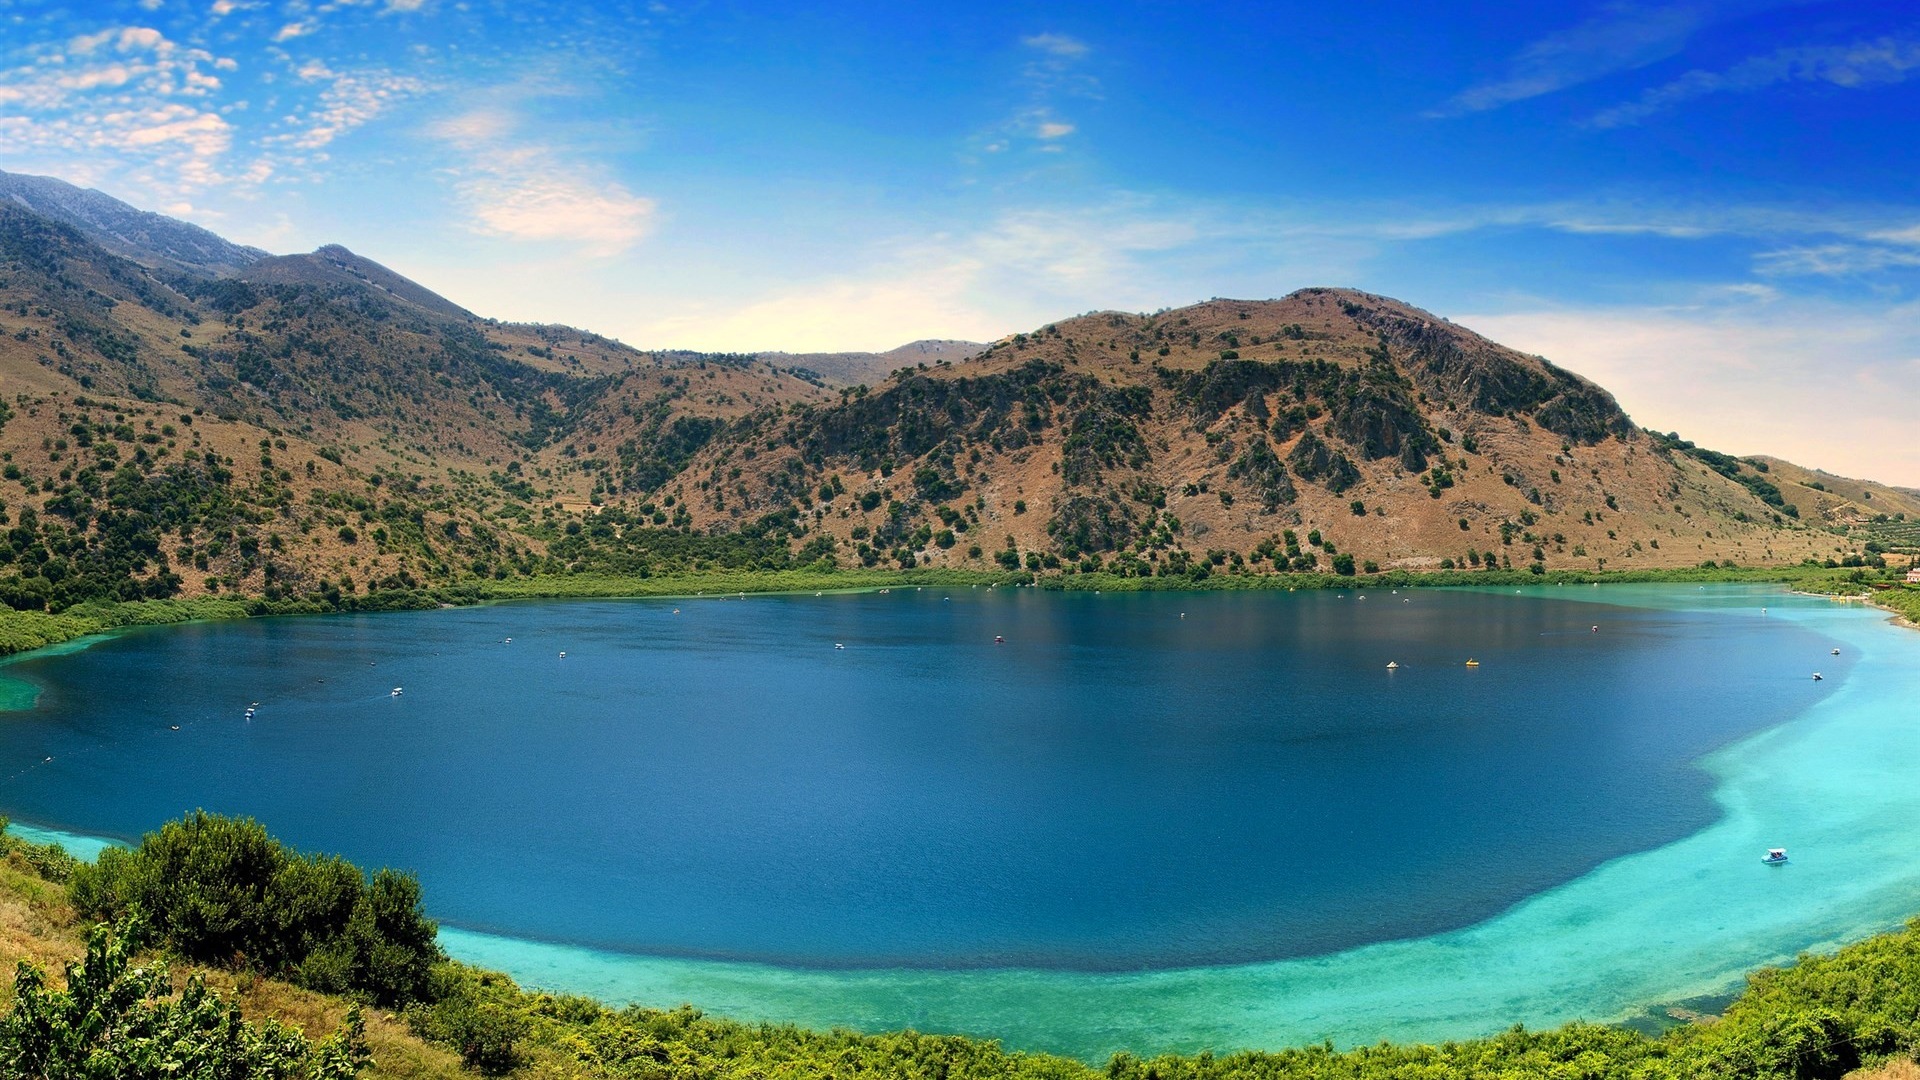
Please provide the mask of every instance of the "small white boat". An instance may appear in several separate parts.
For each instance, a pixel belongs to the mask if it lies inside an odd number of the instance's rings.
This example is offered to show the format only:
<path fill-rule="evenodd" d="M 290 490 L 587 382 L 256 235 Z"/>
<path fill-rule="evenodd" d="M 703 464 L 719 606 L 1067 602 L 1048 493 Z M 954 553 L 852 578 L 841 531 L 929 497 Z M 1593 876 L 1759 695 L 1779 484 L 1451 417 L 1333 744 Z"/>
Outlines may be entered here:
<path fill-rule="evenodd" d="M 844 650 L 846 646 L 842 643 L 836 643 L 834 647 L 837 650 Z"/>
<path fill-rule="evenodd" d="M 1831 655 L 1837 656 L 1840 654 L 1840 650 L 1838 648 L 1834 648 L 1830 651 Z"/>
<path fill-rule="evenodd" d="M 1397 670 L 1399 666 L 1396 661 L 1391 661 L 1386 666 L 1388 670 Z"/>
<path fill-rule="evenodd" d="M 396 687 L 391 690 L 390 695 L 392 697 L 398 697 L 403 695 L 403 687 Z"/>
<path fill-rule="evenodd" d="M 1777 865 L 1784 864 L 1789 861 L 1786 849 L 1782 848 L 1770 848 L 1761 861 L 1767 865 Z"/>
<path fill-rule="evenodd" d="M 1817 672 L 1812 674 L 1812 681 L 1822 681 L 1823 677 L 1821 673 Z"/>
<path fill-rule="evenodd" d="M 565 658 L 568 654 L 564 651 L 559 651 L 559 658 Z"/>

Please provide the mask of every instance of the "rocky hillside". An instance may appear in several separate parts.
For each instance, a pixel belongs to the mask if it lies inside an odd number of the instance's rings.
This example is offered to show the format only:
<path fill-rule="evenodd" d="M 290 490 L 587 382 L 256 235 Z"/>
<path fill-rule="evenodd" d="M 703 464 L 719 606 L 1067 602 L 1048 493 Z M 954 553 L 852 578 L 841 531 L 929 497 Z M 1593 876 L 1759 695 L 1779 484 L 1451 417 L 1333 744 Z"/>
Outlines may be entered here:
<path fill-rule="evenodd" d="M 1003 339 L 976 360 L 901 373 L 879 388 L 790 416 L 759 446 L 721 439 L 701 452 L 677 487 L 698 526 L 722 529 L 789 506 L 863 561 L 1120 567 L 1134 573 L 1203 561 L 1218 566 L 1465 568 L 1486 565 L 1583 569 L 1790 561 L 1832 555 L 1845 544 L 1812 525 L 1758 466 L 1637 429 L 1605 390 L 1538 357 L 1525 356 L 1399 301 L 1345 290 L 1308 289 L 1277 301 L 1217 301 L 1153 315 L 1095 313 Z"/>
<path fill-rule="evenodd" d="M 1194 574 L 1219 570 L 1524 567 L 1593 569 L 1846 558 L 1865 542 L 1835 530 L 1906 522 L 1920 501 L 1897 489 L 1825 477 L 1770 459 L 1739 460 L 1635 427 L 1603 388 L 1392 299 L 1317 288 L 1272 301 L 1218 301 L 1153 315 L 1097 312 L 992 343 L 922 342 L 869 358 L 892 375 L 827 378 L 802 356 L 645 352 L 573 327 L 496 323 L 341 246 L 277 257 L 49 180 L 0 176 L 0 603 L 58 609 L 91 599 L 224 593 L 297 597 L 572 571 L 636 574 L 676 567 L 895 564 Z"/>

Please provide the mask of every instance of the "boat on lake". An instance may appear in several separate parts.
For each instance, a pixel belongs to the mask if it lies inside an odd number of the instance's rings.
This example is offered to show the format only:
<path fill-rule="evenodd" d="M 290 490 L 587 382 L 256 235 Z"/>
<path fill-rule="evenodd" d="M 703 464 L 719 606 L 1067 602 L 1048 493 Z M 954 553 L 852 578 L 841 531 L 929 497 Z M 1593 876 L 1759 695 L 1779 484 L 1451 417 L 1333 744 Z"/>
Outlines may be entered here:
<path fill-rule="evenodd" d="M 1780 865 L 1789 861 L 1786 849 L 1782 848 L 1770 848 L 1761 861 L 1767 865 Z"/>

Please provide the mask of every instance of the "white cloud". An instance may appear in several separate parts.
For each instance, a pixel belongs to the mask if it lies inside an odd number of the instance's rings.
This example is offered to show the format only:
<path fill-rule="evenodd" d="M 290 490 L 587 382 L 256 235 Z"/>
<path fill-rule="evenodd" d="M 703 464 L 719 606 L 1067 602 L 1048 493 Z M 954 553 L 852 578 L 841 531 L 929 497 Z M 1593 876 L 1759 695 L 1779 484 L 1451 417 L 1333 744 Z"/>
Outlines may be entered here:
<path fill-rule="evenodd" d="M 559 241 L 577 244 L 587 253 L 606 257 L 626 250 L 648 235 L 658 208 L 655 200 L 636 196 L 615 182 L 595 186 L 568 177 L 529 175 L 518 170 L 482 170 L 457 185 L 477 232 L 516 240 Z"/>
<path fill-rule="evenodd" d="M 1031 56 L 1020 69 L 1018 89 L 1027 100 L 1009 116 L 969 139 L 974 155 L 1000 155 L 1019 146 L 1053 154 L 1062 151 L 1062 141 L 1076 132 L 1079 125 L 1058 115 L 1061 99 L 1098 97 L 1099 83 L 1081 69 L 1084 61 L 1092 54 L 1092 47 L 1081 40 L 1057 33 L 1042 33 L 1020 38 L 1020 44 Z"/>
<path fill-rule="evenodd" d="M 294 73 L 303 82 L 320 86 L 315 103 L 286 121 L 294 130 L 275 139 L 301 150 L 320 150 L 342 135 L 374 120 L 403 100 L 426 92 L 430 88 L 423 80 L 383 70 L 338 72 L 318 61 L 306 61 Z"/>
<path fill-rule="evenodd" d="M 234 143 L 234 128 L 206 99 L 221 89 L 222 61 L 205 50 L 181 45 L 150 26 L 110 27 L 60 43 L 31 46 L 14 54 L 14 66 L 0 71 L 0 152 L 33 159 L 63 158 L 83 166 L 86 159 L 127 163 L 153 181 L 149 186 L 162 198 L 176 199 L 184 193 L 224 181 L 221 162 Z"/>
<path fill-rule="evenodd" d="M 618 182 L 598 176 L 596 170 L 581 165 L 551 146 L 518 140 L 519 119 L 504 109 L 483 107 L 431 124 L 428 133 L 462 153 L 463 162 L 449 171 L 473 232 L 520 241 L 566 243 L 593 257 L 611 257 L 632 248 L 651 232 L 658 210 L 656 200 L 635 194 Z"/>
<path fill-rule="evenodd" d="M 1920 249 L 1850 243 L 1829 243 L 1788 247 L 1761 253 L 1756 258 L 1756 267 L 1761 273 L 1777 276 L 1817 275 L 1822 276 L 1853 276 L 1897 268 L 1920 267 Z"/>
<path fill-rule="evenodd" d="M 1708 21 L 1712 6 L 1697 1 L 1656 5 L 1617 3 L 1606 5 L 1601 13 L 1579 24 L 1530 43 L 1509 61 L 1504 74 L 1459 92 L 1443 106 L 1427 114 L 1434 117 L 1456 116 L 1493 109 L 1552 92 L 1615 72 L 1641 67 L 1673 55 Z"/>
<path fill-rule="evenodd" d="M 1091 50 L 1087 44 L 1077 39 L 1064 35 L 1052 33 L 1043 33 L 1022 38 L 1021 43 L 1028 47 L 1061 58 L 1076 59 L 1086 56 Z"/>
<path fill-rule="evenodd" d="M 1817 82 L 1839 87 L 1858 88 L 1899 83 L 1920 72 L 1920 42 L 1890 36 L 1846 45 L 1787 48 L 1746 60 L 1723 71 L 1693 70 L 1663 85 L 1645 91 L 1637 99 L 1600 112 L 1591 119 L 1592 126 L 1608 128 L 1632 124 L 1696 98 L 1722 93 L 1749 92 L 1787 82 Z"/>
<path fill-rule="evenodd" d="M 1530 42 L 1508 61 L 1504 72 L 1460 92 L 1425 115 L 1436 118 L 1454 117 L 1495 109 L 1619 73 L 1642 68 L 1678 54 L 1695 34 L 1709 26 L 1807 0 L 1669 0 L 1665 3 L 1636 0 L 1610 0 L 1583 22 Z"/>

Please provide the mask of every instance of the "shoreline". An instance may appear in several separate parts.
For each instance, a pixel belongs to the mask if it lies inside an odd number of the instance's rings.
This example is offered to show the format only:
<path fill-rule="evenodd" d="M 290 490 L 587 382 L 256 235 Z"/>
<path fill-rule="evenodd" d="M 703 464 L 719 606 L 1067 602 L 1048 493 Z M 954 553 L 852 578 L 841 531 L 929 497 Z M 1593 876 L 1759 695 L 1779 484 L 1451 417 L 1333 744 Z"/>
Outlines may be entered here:
<path fill-rule="evenodd" d="M 599 599 L 670 599 L 860 593 L 900 587 L 961 586 L 1019 587 L 1068 592 L 1139 592 L 1288 591 L 1375 588 L 1474 588 L 1563 584 L 1778 584 L 1799 595 L 1866 603 L 1891 613 L 1904 628 L 1920 628 L 1920 589 L 1896 588 L 1845 595 L 1810 590 L 1808 584 L 1856 585 L 1846 568 L 1793 566 L 1728 569 L 1682 568 L 1592 571 L 1395 571 L 1347 576 L 1323 573 L 1215 574 L 1196 580 L 1185 576 L 1136 578 L 1104 574 L 1036 574 L 1030 571 L 878 570 L 712 572 L 655 577 L 584 576 L 477 582 L 349 597 L 331 604 L 311 599 L 269 601 L 265 598 L 211 597 L 85 605 L 57 613 L 0 608 L 0 665 L 76 640 L 137 627 L 295 615 L 383 613 L 532 600 Z"/>

